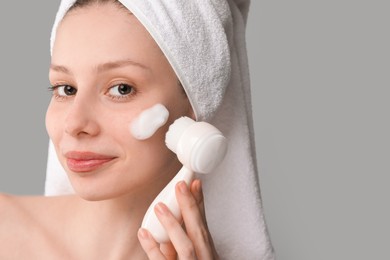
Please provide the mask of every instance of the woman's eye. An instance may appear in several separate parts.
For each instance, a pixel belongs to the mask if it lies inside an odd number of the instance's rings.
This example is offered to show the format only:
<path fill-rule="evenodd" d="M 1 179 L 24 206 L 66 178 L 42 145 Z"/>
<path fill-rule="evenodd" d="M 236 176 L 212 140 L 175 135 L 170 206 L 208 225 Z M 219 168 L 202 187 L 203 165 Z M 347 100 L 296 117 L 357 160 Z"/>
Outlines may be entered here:
<path fill-rule="evenodd" d="M 62 85 L 64 86 L 58 86 L 56 87 L 56 91 L 58 96 L 62 96 L 62 97 L 75 95 L 77 93 L 77 89 L 71 86 L 67 85 Z"/>
<path fill-rule="evenodd" d="M 108 92 L 110 96 L 117 97 L 121 97 L 131 95 L 135 91 L 133 87 L 129 85 L 125 84 L 118 84 L 110 88 Z"/>
<path fill-rule="evenodd" d="M 72 96 L 76 95 L 77 91 L 77 89 L 69 85 L 54 85 L 49 87 L 49 90 L 53 92 L 53 97 L 58 101 L 64 101 Z"/>

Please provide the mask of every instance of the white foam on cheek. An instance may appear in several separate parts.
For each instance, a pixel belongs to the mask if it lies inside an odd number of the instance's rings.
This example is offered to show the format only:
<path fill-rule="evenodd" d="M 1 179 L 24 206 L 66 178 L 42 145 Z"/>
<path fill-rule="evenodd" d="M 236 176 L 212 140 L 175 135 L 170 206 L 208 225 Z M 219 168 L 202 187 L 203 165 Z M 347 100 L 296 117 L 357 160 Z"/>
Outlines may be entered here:
<path fill-rule="evenodd" d="M 148 109 L 143 111 L 136 119 L 134 119 L 130 125 L 130 131 L 135 138 L 139 140 L 144 140 L 149 138 L 162 126 L 166 123 L 168 119 L 169 113 L 166 107 L 161 104 L 157 104 L 152 107 Z"/>

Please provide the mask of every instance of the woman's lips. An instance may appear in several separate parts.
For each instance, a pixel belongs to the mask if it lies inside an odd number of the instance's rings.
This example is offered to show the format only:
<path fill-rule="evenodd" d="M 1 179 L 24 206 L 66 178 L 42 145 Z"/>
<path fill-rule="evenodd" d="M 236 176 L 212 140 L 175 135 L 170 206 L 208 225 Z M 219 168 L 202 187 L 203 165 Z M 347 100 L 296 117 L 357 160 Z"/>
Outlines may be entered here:
<path fill-rule="evenodd" d="M 71 152 L 67 152 L 65 155 L 66 160 L 68 168 L 72 171 L 75 172 L 90 172 L 95 170 L 101 167 L 107 163 L 115 159 L 116 157 L 108 155 L 104 155 L 91 152 L 79 152 L 73 151 Z"/>

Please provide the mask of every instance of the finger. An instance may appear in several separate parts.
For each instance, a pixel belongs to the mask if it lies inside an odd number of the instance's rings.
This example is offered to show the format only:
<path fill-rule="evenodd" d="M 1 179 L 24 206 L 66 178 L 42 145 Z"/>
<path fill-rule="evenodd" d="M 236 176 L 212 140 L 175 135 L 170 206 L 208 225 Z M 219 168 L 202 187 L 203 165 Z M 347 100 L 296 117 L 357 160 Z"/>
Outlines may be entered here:
<path fill-rule="evenodd" d="M 190 185 L 190 190 L 194 197 L 197 203 L 200 204 L 203 202 L 203 195 L 201 189 L 202 189 L 201 184 L 201 183 L 200 179 L 194 179 Z"/>
<path fill-rule="evenodd" d="M 200 179 L 196 179 L 191 183 L 190 190 L 199 206 L 199 209 L 201 213 L 204 223 L 207 229 L 208 229 L 207 221 L 206 220 L 205 207 L 203 191 L 202 187 L 202 183 Z M 209 236 L 209 240 L 213 253 L 214 258 L 218 258 L 218 255 L 212 238 L 210 234 L 210 232 L 208 232 Z"/>
<path fill-rule="evenodd" d="M 201 180 L 197 179 L 196 179 L 191 183 L 190 188 L 190 190 L 195 199 L 197 204 L 198 204 L 199 208 L 200 211 L 205 224 L 207 226 L 205 214 L 204 199 L 202 188 Z"/>
<path fill-rule="evenodd" d="M 177 258 L 177 254 L 175 249 L 172 243 L 170 242 L 166 243 L 161 243 L 160 245 L 160 249 L 163 254 L 167 260 L 176 260 Z"/>
<path fill-rule="evenodd" d="M 213 250 L 212 246 L 211 237 L 206 226 L 204 216 L 202 213 L 195 197 L 202 200 L 197 200 L 203 205 L 203 195 L 197 195 L 193 196 L 193 194 L 185 183 L 186 182 L 179 182 L 176 187 L 176 194 L 177 198 L 182 214 L 186 230 L 189 237 L 193 243 L 195 248 L 196 254 L 199 259 L 213 259 Z M 198 184 L 195 184 L 195 187 L 192 188 L 196 190 Z M 198 194 L 200 191 L 199 186 L 198 188 Z"/>
<path fill-rule="evenodd" d="M 155 208 L 155 212 L 159 220 L 164 227 L 167 232 L 170 239 L 177 253 L 179 259 L 184 260 L 189 260 L 196 259 L 196 255 L 194 247 L 192 242 L 187 235 L 180 224 L 170 211 L 166 205 L 162 203 L 158 203 Z"/>
<path fill-rule="evenodd" d="M 138 238 L 143 249 L 147 255 L 150 260 L 164 260 L 166 259 L 163 254 L 160 250 L 159 244 L 155 241 L 151 235 L 146 229 L 140 228 L 138 232 Z"/>

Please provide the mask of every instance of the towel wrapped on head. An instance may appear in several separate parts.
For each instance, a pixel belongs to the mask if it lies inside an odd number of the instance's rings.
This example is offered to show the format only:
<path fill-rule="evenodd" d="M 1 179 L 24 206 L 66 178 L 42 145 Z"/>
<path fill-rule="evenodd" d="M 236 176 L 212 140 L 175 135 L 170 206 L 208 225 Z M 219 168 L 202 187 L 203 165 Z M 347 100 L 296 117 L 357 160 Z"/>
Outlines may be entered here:
<path fill-rule="evenodd" d="M 198 121 L 208 121 L 222 131 L 228 140 L 229 149 L 225 159 L 213 174 L 199 176 L 203 181 L 207 219 L 210 231 L 221 259 L 249 259 L 272 260 L 274 255 L 263 214 L 257 170 L 253 127 L 249 73 L 245 40 L 245 30 L 249 4 L 249 0 L 189 0 L 185 1 L 171 0 L 120 0 L 120 2 L 132 12 L 148 31 L 164 53 L 180 81 L 190 101 Z M 46 183 L 46 195 L 68 194 L 73 192 L 65 173 L 58 161 L 50 143 Z M 57 14 L 51 37 L 51 48 L 54 44 L 57 27 L 75 0 L 63 0 Z"/>

